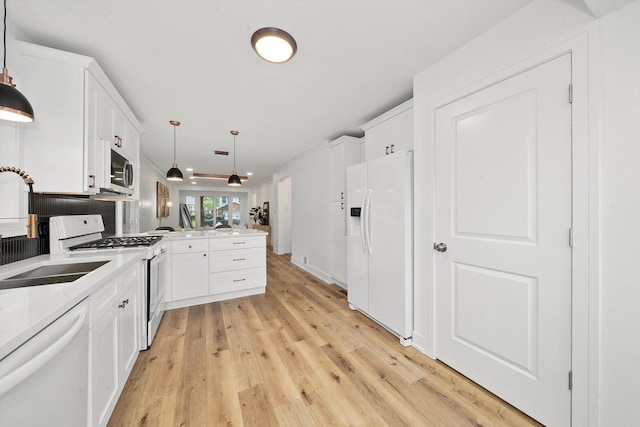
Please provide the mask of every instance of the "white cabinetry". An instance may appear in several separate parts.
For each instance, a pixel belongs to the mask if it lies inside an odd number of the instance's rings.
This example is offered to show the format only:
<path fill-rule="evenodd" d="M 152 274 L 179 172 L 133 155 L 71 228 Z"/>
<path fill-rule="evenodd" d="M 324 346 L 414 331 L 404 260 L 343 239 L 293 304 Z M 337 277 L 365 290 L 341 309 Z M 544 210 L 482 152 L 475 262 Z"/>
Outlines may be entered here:
<path fill-rule="evenodd" d="M 208 253 L 208 239 L 193 239 L 191 240 L 177 240 L 172 242 L 171 277 L 171 297 L 169 301 L 175 301 L 205 296 L 209 294 L 209 262 L 207 257 Z"/>
<path fill-rule="evenodd" d="M 138 338 L 140 310 L 139 294 L 140 288 L 140 263 L 134 263 L 113 279 L 106 282 L 104 286 L 91 296 L 90 349 L 90 395 L 89 426 L 106 426 L 120 394 L 137 358 L 138 352 Z"/>
<path fill-rule="evenodd" d="M 24 155 L 23 167 L 35 181 L 34 189 L 39 192 L 70 193 L 97 193 L 108 175 L 106 156 L 108 146 L 105 141 L 114 141 L 116 116 L 118 132 L 132 135 L 126 138 L 129 159 L 137 164 L 139 160 L 139 137 L 142 127 L 93 58 L 22 42 L 16 42 L 20 51 L 25 83 L 20 88 L 37 110 L 36 121 L 25 128 L 20 137 Z"/>
<path fill-rule="evenodd" d="M 364 143 L 365 160 L 369 161 L 380 156 L 392 154 L 402 150 L 409 151 L 413 149 L 413 100 L 409 100 L 376 118 L 359 127 L 365 131 Z"/>
<path fill-rule="evenodd" d="M 230 235 L 221 235 L 209 238 L 199 238 L 171 241 L 171 294 L 166 298 L 165 309 L 170 309 L 264 293 L 266 288 L 266 235 L 248 232 Z"/>
<path fill-rule="evenodd" d="M 346 250 L 347 239 L 346 230 L 347 213 L 346 208 L 346 168 L 361 161 L 361 139 L 347 136 L 343 136 L 329 143 L 329 180 L 330 194 L 329 198 L 331 218 L 331 276 L 341 285 L 345 286 L 347 275 Z"/>
<path fill-rule="evenodd" d="M 139 146 L 139 134 L 122 111 L 107 94 L 103 92 L 104 96 L 101 97 L 99 105 L 100 107 L 100 119 L 98 136 L 100 141 L 104 142 L 106 146 L 118 152 L 128 159 L 136 159 Z"/>
<path fill-rule="evenodd" d="M 210 240 L 210 271 L 209 290 L 211 295 L 217 295 L 242 291 L 259 287 L 263 293 L 266 285 L 266 236 L 253 236 L 251 237 L 239 237 Z"/>
<path fill-rule="evenodd" d="M 361 139 L 347 136 L 342 136 L 337 139 L 329 143 L 329 173 L 330 201 L 340 201 L 346 199 L 346 167 L 361 162 Z"/>

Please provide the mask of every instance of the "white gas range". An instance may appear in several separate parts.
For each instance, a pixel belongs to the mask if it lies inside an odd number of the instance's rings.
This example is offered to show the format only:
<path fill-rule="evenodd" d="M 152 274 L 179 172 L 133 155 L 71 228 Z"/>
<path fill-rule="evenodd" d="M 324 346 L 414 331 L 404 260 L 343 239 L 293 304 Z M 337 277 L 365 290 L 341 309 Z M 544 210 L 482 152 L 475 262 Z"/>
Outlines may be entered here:
<path fill-rule="evenodd" d="M 142 321 L 147 327 L 142 329 L 140 337 L 142 351 L 150 347 L 163 315 L 164 291 L 163 280 L 161 276 L 163 269 L 161 264 L 165 261 L 166 243 L 162 241 L 162 236 L 135 235 L 103 238 L 101 233 L 105 230 L 102 215 L 70 215 L 51 217 L 49 225 L 50 254 L 62 254 L 88 252 L 123 251 L 136 250 L 141 251 L 141 259 L 144 264 L 143 269 L 145 276 L 142 301 L 146 303 L 140 308 L 143 315 Z"/>

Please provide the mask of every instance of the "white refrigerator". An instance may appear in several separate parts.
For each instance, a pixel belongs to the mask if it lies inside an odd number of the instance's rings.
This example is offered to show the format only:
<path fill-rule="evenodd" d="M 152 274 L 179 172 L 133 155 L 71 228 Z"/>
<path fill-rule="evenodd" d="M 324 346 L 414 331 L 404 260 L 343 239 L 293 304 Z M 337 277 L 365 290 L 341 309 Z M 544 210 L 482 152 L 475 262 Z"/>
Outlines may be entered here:
<path fill-rule="evenodd" d="M 350 308 L 359 310 L 398 336 L 404 345 L 410 345 L 413 322 L 413 298 L 412 181 L 412 152 L 401 151 L 347 168 L 347 212 L 348 224 L 347 273 L 348 299 Z"/>

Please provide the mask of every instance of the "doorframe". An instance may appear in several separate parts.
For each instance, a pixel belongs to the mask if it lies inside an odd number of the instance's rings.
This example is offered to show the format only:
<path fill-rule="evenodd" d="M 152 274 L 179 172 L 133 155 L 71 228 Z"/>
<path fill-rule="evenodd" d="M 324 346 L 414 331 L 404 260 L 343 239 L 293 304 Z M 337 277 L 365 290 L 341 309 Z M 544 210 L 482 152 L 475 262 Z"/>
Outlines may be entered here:
<path fill-rule="evenodd" d="M 599 140 L 598 83 L 595 78 L 599 75 L 597 26 L 589 26 L 573 37 L 548 49 L 538 51 L 526 59 L 478 80 L 474 80 L 460 90 L 452 88 L 448 95 L 437 98 L 414 99 L 415 168 L 414 183 L 415 195 L 414 210 L 414 218 L 422 218 L 422 221 L 414 221 L 415 260 L 414 265 L 414 318 L 413 346 L 433 359 L 438 355 L 435 338 L 435 261 L 432 246 L 435 234 L 435 117 L 438 108 L 569 52 L 572 56 L 572 77 L 573 93 L 572 116 L 572 214 L 573 231 L 572 274 L 572 324 L 571 341 L 573 382 L 571 407 L 573 425 L 598 425 L 599 415 L 599 215 Z"/>

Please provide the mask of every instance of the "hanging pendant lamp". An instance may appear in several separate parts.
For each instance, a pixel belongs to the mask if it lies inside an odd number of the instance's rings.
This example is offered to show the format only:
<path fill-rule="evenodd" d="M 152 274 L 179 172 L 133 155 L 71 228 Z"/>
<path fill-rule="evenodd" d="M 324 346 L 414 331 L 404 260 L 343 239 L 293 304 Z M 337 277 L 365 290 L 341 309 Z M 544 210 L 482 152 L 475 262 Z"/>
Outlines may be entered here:
<path fill-rule="evenodd" d="M 33 122 L 34 118 L 34 112 L 32 107 L 26 97 L 16 89 L 6 67 L 6 62 L 7 50 L 6 46 L 7 16 L 7 0 L 4 0 L 4 19 L 3 23 L 4 27 L 3 38 L 4 52 L 2 73 L 0 77 L 0 119 L 18 122 Z"/>
<path fill-rule="evenodd" d="M 180 121 L 171 120 L 170 123 L 174 128 L 174 151 L 173 162 L 172 166 L 169 170 L 166 175 L 167 180 L 172 181 L 183 181 L 183 176 L 182 172 L 178 169 L 176 161 L 176 128 L 180 125 Z"/>
<path fill-rule="evenodd" d="M 235 138 L 239 133 L 239 132 L 235 130 L 233 130 L 229 132 L 233 135 L 234 145 L 234 165 L 232 174 L 229 178 L 228 181 L 228 185 L 231 186 L 241 186 L 242 184 L 240 179 L 236 171 L 236 162 L 235 164 L 236 154 Z"/>

